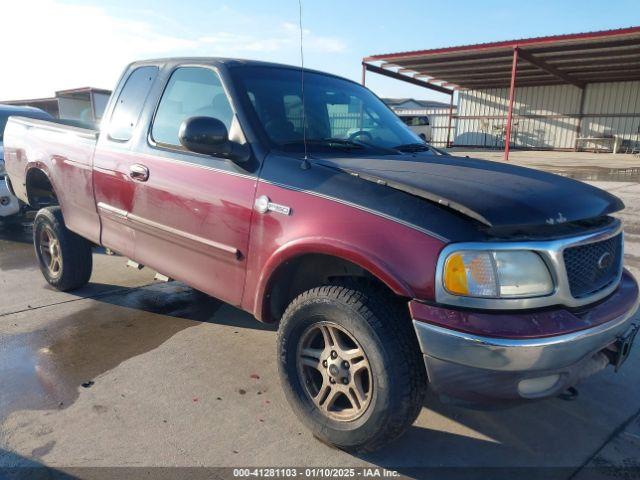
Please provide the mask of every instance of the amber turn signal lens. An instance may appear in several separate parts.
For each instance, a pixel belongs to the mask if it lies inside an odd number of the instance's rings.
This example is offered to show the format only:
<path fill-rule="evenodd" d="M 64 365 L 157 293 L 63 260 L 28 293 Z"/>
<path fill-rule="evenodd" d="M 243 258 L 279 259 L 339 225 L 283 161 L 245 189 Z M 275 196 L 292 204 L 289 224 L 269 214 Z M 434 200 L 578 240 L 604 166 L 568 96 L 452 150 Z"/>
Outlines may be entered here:
<path fill-rule="evenodd" d="M 444 271 L 444 284 L 446 289 L 453 294 L 464 295 L 468 295 L 469 291 L 468 287 L 467 276 L 462 255 L 456 252 L 447 259 Z"/>

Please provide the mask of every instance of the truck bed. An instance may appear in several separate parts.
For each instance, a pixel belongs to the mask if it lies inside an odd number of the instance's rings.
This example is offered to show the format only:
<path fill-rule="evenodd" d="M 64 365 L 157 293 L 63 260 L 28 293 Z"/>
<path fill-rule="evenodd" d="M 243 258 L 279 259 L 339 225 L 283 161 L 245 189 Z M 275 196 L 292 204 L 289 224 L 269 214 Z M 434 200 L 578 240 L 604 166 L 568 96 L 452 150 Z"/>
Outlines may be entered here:
<path fill-rule="evenodd" d="M 95 207 L 92 178 L 92 169 L 93 157 L 99 133 L 95 125 L 65 120 L 44 120 L 21 117 L 10 117 L 5 129 L 4 140 L 4 151 L 6 167 L 11 187 L 18 198 L 36 208 L 40 206 L 38 198 L 38 185 L 47 181 L 51 184 L 58 197 L 56 201 L 62 205 L 67 227 L 95 242 L 99 242 L 99 222 Z M 45 173 L 48 178 L 35 178 L 35 167 Z"/>

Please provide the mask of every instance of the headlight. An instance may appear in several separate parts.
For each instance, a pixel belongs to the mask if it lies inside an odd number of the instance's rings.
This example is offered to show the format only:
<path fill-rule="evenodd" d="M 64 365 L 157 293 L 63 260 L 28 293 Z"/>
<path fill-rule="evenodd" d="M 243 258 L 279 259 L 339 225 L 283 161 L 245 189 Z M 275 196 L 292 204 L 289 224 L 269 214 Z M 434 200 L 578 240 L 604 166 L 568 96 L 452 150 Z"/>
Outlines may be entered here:
<path fill-rule="evenodd" d="M 490 298 L 515 298 L 544 296 L 553 292 L 554 286 L 550 273 L 545 263 L 537 253 L 531 251 L 517 250 L 493 251 L 462 250 L 449 254 L 444 264 L 443 280 L 444 288 L 453 295 Z"/>

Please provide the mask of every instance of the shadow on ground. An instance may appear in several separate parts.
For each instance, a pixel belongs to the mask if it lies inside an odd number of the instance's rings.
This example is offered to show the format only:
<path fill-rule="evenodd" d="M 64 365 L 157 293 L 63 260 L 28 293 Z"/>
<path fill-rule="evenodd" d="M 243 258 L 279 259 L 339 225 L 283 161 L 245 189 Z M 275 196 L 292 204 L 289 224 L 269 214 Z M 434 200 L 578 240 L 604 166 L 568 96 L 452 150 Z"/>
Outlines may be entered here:
<path fill-rule="evenodd" d="M 33 239 L 32 224 L 28 221 L 6 224 L 0 223 L 0 271 L 6 271 L 28 269 L 37 269 L 38 265 L 33 245 Z M 104 254 L 106 249 L 96 246 L 93 250 L 94 253 Z"/>
<path fill-rule="evenodd" d="M 37 264 L 32 244 L 32 233 L 30 227 L 17 224 L 0 224 L 0 271 L 20 270 L 26 268 L 37 268 Z"/>
<path fill-rule="evenodd" d="M 79 477 L 74 476 L 57 469 L 49 467 L 35 460 L 23 457 L 14 453 L 0 448 L 0 478 L 4 480 L 71 480 Z"/>
<path fill-rule="evenodd" d="M 214 315 L 225 303 L 176 282 L 155 284 L 140 288 L 119 288 L 113 285 L 89 284 L 85 289 L 74 292 L 78 297 L 89 296 L 94 300 L 88 307 L 65 314 L 43 328 L 0 338 L 0 377 L 2 381 L 0 392 L 0 419 L 5 418 L 14 410 L 37 409 L 63 409 L 74 403 L 78 397 L 80 388 L 91 388 L 93 379 L 110 370 L 127 360 L 155 349 L 182 330 L 208 322 L 240 328 L 267 330 L 276 328 L 257 321 L 248 314 Z M 95 296 L 95 291 L 115 289 L 118 292 Z M 126 314 L 119 309 L 127 309 Z"/>

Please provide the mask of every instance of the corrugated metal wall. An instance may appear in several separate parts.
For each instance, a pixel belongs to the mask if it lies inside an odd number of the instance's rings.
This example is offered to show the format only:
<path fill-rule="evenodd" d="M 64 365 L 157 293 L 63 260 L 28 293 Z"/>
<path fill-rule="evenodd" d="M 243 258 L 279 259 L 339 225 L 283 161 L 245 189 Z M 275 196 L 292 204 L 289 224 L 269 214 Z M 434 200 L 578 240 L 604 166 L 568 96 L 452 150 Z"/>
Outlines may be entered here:
<path fill-rule="evenodd" d="M 572 149 L 575 145 L 580 108 L 580 88 L 568 85 L 516 88 L 512 142 L 517 147 L 548 149 Z M 590 84 L 586 86 L 580 137 L 597 137 L 619 135 L 624 139 L 623 148 L 637 141 L 640 118 L 640 82 L 618 82 L 612 83 Z M 453 145 L 502 147 L 508 104 L 508 89 L 495 89 L 459 92 L 458 103 L 458 116 L 454 124 Z M 585 142 L 580 145 L 587 148 L 604 147 L 601 143 Z"/>
<path fill-rule="evenodd" d="M 640 142 L 640 82 L 619 82 L 617 83 L 604 83 L 588 85 L 585 92 L 585 104 L 580 136 L 585 137 L 609 135 L 620 135 L 625 140 L 632 142 Z"/>

